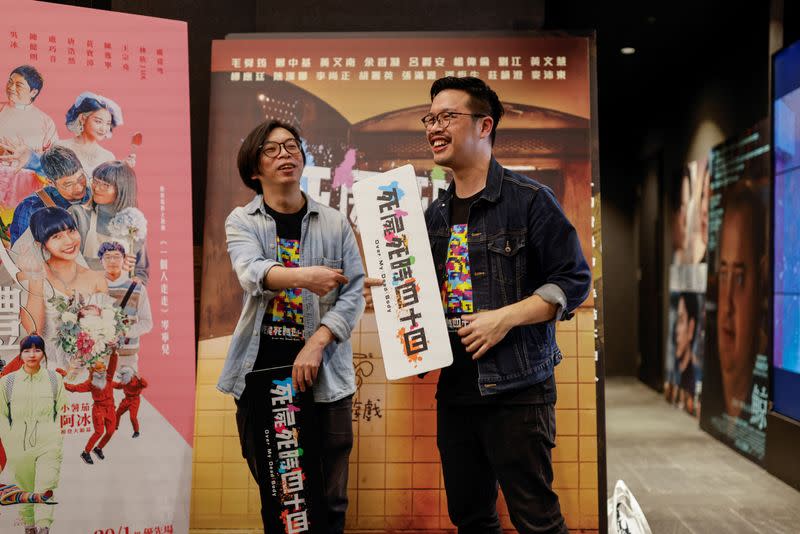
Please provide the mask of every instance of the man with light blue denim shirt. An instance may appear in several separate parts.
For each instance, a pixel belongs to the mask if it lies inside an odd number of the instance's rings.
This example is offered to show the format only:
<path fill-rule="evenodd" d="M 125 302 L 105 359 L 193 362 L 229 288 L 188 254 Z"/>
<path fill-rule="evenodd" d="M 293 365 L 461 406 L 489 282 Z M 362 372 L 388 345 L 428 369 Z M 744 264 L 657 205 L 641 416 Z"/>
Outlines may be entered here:
<path fill-rule="evenodd" d="M 531 179 L 503 168 L 492 155 L 496 129 L 504 110 L 496 94 L 481 79 L 447 77 L 432 84 L 430 112 L 422 120 L 435 164 L 451 169 L 454 178 L 448 190 L 428 207 L 425 217 L 454 356 L 453 364 L 441 371 L 437 388 L 437 443 L 441 457 L 450 518 L 462 534 L 498 534 L 502 532 L 496 508 L 498 483 L 502 489 L 512 522 L 519 533 L 564 534 L 567 530 L 554 489 L 551 450 L 555 442 L 555 392 L 554 367 L 563 358 L 555 342 L 555 320 L 565 320 L 587 298 L 592 279 L 575 229 L 566 218 L 551 191 Z"/>
<path fill-rule="evenodd" d="M 346 217 L 336 210 L 319 204 L 302 192 L 299 185 L 305 161 L 297 130 L 287 124 L 272 120 L 257 126 L 244 141 L 238 155 L 239 173 L 245 185 L 258 193 L 247 206 L 235 208 L 226 220 L 227 246 L 234 270 L 245 293 L 244 304 L 217 388 L 237 398 L 237 422 L 244 456 L 264 495 L 271 493 L 266 466 L 259 465 L 264 440 L 252 423 L 259 407 L 249 400 L 256 394 L 246 387 L 245 376 L 253 370 L 291 365 L 293 385 L 301 391 L 313 389 L 314 403 L 312 408 L 319 427 L 324 493 L 327 501 L 328 533 L 343 533 L 347 499 L 348 461 L 353 442 L 352 421 L 352 396 L 356 390 L 350 335 L 364 309 L 362 290 L 364 273 L 356 240 Z M 262 517 L 267 525 L 266 510 L 262 505 Z"/>

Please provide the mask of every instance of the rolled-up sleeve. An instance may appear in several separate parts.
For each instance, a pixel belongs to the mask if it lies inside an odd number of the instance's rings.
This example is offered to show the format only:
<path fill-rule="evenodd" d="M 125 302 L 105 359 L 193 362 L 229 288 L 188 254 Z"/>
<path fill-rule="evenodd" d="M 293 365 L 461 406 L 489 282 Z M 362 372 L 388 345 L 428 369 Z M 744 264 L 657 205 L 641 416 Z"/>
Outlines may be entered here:
<path fill-rule="evenodd" d="M 231 260 L 232 266 L 241 286 L 246 293 L 252 296 L 264 296 L 268 299 L 272 299 L 278 293 L 264 289 L 263 282 L 269 270 L 280 263 L 274 259 L 270 259 L 265 257 L 263 248 L 257 237 L 255 228 L 244 219 L 247 215 L 243 209 L 237 207 L 228 217 L 225 224 L 227 248 Z"/>
<path fill-rule="evenodd" d="M 557 309 L 555 317 L 558 320 L 562 319 L 563 312 L 567 305 L 566 296 L 563 290 L 557 285 L 553 283 L 546 283 L 533 292 L 534 294 L 540 296 L 545 302 L 557 306 Z"/>
<path fill-rule="evenodd" d="M 342 247 L 344 275 L 348 278 L 348 283 L 343 285 L 335 303 L 331 308 L 321 319 L 321 324 L 329 328 L 339 342 L 349 339 L 354 328 L 365 308 L 365 304 L 362 292 L 365 275 L 357 243 L 352 230 L 346 219 L 341 217 L 343 241 Z"/>
<path fill-rule="evenodd" d="M 570 320 L 574 309 L 581 305 L 588 297 L 591 286 L 591 271 L 583 255 L 580 241 L 576 230 L 567 218 L 550 190 L 542 187 L 535 195 L 529 216 L 529 238 L 538 258 L 539 266 L 543 275 L 543 284 L 533 292 L 547 302 L 558 306 L 556 320 Z"/>

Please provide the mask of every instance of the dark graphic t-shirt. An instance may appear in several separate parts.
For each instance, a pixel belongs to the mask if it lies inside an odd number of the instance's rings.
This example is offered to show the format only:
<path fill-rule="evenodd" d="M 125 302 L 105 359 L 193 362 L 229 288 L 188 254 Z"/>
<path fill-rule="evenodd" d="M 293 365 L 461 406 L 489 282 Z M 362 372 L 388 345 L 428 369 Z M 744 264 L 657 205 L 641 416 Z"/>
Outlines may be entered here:
<path fill-rule="evenodd" d="M 288 288 L 280 291 L 267 305 L 262 322 L 258 355 L 254 366 L 254 370 L 293 364 L 297 355 L 304 345 L 302 292 L 300 288 Z M 278 259 L 286 267 L 299 267 L 300 257 L 300 244 L 302 221 L 308 208 L 305 204 L 297 213 L 289 214 L 280 213 L 265 205 L 267 213 L 275 220 L 277 237 Z"/>
<path fill-rule="evenodd" d="M 436 397 L 441 402 L 460 405 L 477 404 L 536 404 L 555 401 L 556 391 L 553 376 L 538 384 L 516 391 L 494 395 L 481 396 L 478 386 L 478 365 L 466 348 L 457 332 L 464 325 L 461 320 L 461 316 L 477 312 L 473 305 L 473 296 L 468 243 L 468 224 L 470 205 L 481 196 L 482 191 L 470 197 L 462 199 L 454 196 L 451 202 L 450 219 L 451 232 L 445 264 L 444 280 L 441 292 L 454 360 L 452 365 L 441 370 Z"/>

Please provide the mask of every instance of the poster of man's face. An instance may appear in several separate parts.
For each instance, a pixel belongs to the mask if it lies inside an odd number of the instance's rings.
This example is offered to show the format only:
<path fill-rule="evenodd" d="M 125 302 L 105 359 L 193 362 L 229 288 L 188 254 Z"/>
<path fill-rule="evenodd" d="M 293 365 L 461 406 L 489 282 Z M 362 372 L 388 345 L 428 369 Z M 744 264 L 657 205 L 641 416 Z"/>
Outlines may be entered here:
<path fill-rule="evenodd" d="M 764 277 L 763 268 L 766 261 L 764 255 L 763 216 L 764 210 L 751 182 L 743 181 L 723 196 L 723 216 L 720 234 L 717 280 L 717 338 L 725 411 L 728 415 L 737 416 L 749 393 L 755 357 L 759 342 L 759 319 L 761 315 L 761 289 Z"/>
<path fill-rule="evenodd" d="M 701 427 L 755 461 L 763 461 L 766 441 L 765 432 L 769 382 L 769 371 L 767 349 L 769 315 L 770 275 L 768 252 L 769 234 L 769 199 L 770 191 L 768 138 L 766 124 L 762 122 L 754 128 L 714 148 L 711 153 L 711 187 L 709 217 L 707 312 L 706 363 L 702 388 L 702 404 Z"/>

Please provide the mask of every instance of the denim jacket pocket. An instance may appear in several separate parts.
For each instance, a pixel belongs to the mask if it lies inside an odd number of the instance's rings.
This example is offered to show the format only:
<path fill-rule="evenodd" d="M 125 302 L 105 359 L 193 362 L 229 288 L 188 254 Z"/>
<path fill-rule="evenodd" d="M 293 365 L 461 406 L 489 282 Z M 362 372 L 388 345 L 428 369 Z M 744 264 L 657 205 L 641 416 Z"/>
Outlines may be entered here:
<path fill-rule="evenodd" d="M 526 237 L 524 231 L 501 233 L 488 241 L 489 258 L 491 275 L 494 280 L 500 283 L 499 286 L 503 305 L 507 305 L 521 300 L 522 294 L 521 281 L 525 271 L 525 252 Z"/>
<path fill-rule="evenodd" d="M 339 286 L 319 298 L 320 316 L 321 318 L 335 303 L 339 294 Z M 314 259 L 313 264 L 328 267 L 334 269 L 342 269 L 343 261 L 341 258 L 337 259 L 323 257 Z"/>
<path fill-rule="evenodd" d="M 321 265 L 335 269 L 341 269 L 343 262 L 342 258 L 335 259 L 331 258 L 327 258 L 323 257 L 315 261 L 315 264 Z"/>

